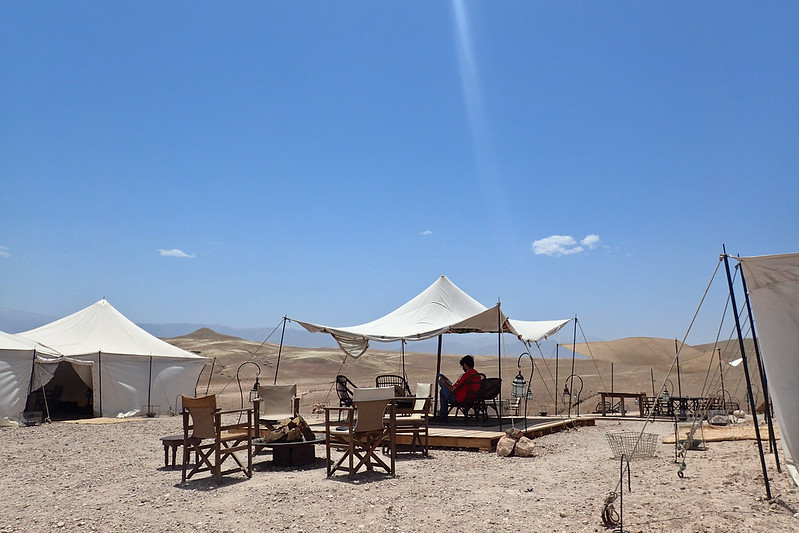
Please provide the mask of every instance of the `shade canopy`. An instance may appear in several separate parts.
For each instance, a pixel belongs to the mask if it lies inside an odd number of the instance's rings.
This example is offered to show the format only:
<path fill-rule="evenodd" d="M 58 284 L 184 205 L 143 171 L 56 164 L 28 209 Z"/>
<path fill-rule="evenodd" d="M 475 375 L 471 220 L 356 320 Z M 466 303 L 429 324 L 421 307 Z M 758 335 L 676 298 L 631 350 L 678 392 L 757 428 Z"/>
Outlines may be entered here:
<path fill-rule="evenodd" d="M 444 274 L 421 293 L 395 310 L 375 320 L 357 326 L 333 327 L 301 321 L 295 321 L 311 332 L 322 332 L 331 334 L 345 352 L 354 357 L 362 355 L 368 348 L 370 340 L 385 342 L 421 340 L 431 338 L 446 333 L 462 333 L 507 331 L 507 318 L 502 312 L 498 304 L 491 308 L 487 308 L 475 300 L 449 280 Z"/>
<path fill-rule="evenodd" d="M 799 456 L 799 360 L 796 349 L 799 344 L 799 253 L 766 256 L 739 258 L 750 297 L 762 357 L 775 414 L 780 428 L 781 441 L 784 449 L 785 460 L 794 483 L 799 484 L 799 472 L 796 461 Z"/>
<path fill-rule="evenodd" d="M 490 308 L 485 307 L 457 286 L 443 274 L 431 285 L 418 295 L 395 310 L 373 321 L 354 326 L 335 327 L 294 320 L 311 333 L 321 332 L 331 334 L 345 353 L 355 357 L 362 355 L 368 348 L 370 340 L 385 342 L 423 340 L 447 333 L 511 333 L 525 343 L 535 342 L 553 335 L 573 319 L 537 321 L 525 321 L 506 318 L 498 304 Z"/>

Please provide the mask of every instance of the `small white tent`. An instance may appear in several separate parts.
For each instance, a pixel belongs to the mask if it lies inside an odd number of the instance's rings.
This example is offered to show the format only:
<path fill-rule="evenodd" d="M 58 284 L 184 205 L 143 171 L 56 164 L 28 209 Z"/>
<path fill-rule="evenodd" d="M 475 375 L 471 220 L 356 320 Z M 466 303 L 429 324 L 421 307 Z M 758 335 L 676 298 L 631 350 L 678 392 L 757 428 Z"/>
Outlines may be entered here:
<path fill-rule="evenodd" d="M 30 340 L 20 336 L 0 332 L 0 418 L 18 419 L 24 410 L 31 380 L 32 369 L 36 358 L 43 356 L 52 358 L 58 356 L 55 352 Z"/>
<path fill-rule="evenodd" d="M 182 350 L 151 335 L 125 317 L 104 299 L 80 311 L 46 325 L 18 334 L 51 348 L 61 355 L 57 358 L 37 358 L 31 392 L 43 386 L 53 378 L 60 363 L 68 363 L 93 394 L 93 409 L 96 416 L 117 416 L 125 414 L 136 414 L 156 406 L 162 411 L 178 409 L 177 400 L 181 394 L 193 395 L 199 375 L 207 361 L 207 358 Z"/>

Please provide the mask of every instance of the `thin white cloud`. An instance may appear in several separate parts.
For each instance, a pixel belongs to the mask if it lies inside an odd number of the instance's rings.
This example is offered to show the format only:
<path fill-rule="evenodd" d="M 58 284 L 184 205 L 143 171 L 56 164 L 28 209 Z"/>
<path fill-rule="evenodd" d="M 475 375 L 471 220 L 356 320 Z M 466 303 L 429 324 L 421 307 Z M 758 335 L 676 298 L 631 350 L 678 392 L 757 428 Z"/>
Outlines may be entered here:
<path fill-rule="evenodd" d="M 588 249 L 593 249 L 597 247 L 600 241 L 599 235 L 594 234 L 590 234 L 592 235 L 588 235 L 583 239 L 580 242 L 581 245 L 590 247 Z"/>
<path fill-rule="evenodd" d="M 433 234 L 433 231 L 429 230 L 425 230 L 420 233 L 420 235 L 425 236 Z"/>
<path fill-rule="evenodd" d="M 586 248 L 593 249 L 598 246 L 600 239 L 598 235 L 590 234 L 585 237 L 578 243 L 574 237 L 566 235 L 554 235 L 534 241 L 532 245 L 533 252 L 537 255 L 545 255 L 557 257 L 563 255 L 569 255 L 583 252 Z"/>
<path fill-rule="evenodd" d="M 169 250 L 163 249 L 157 249 L 161 256 L 175 257 L 184 258 L 193 258 L 196 256 L 193 254 L 188 254 L 179 249 L 174 248 Z"/>
<path fill-rule="evenodd" d="M 0 245 L 0 257 L 6 258 L 11 257 L 10 251 L 7 247 Z"/>

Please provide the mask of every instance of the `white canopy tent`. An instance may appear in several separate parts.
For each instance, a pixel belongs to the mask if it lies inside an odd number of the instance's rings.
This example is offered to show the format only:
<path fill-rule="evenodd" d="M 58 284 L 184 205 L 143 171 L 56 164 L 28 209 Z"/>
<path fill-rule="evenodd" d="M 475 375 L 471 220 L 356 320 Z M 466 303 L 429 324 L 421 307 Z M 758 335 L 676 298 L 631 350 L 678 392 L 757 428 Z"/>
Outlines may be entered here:
<path fill-rule="evenodd" d="M 298 321 L 309 332 L 323 332 L 332 335 L 345 353 L 357 358 L 368 350 L 369 341 L 391 342 L 401 340 L 404 351 L 404 342 L 439 337 L 437 372 L 440 372 L 441 350 L 441 335 L 448 333 L 512 333 L 524 343 L 536 342 L 555 333 L 573 319 L 546 321 L 521 321 L 508 319 L 500 309 L 500 303 L 488 309 L 478 302 L 443 275 L 421 293 L 395 310 L 373 321 L 356 326 L 334 327 Z M 501 375 L 501 353 L 498 353 L 498 375 Z"/>
<path fill-rule="evenodd" d="M 501 312 L 499 304 L 489 309 L 479 303 L 449 280 L 446 276 L 442 275 L 431 285 L 421 293 L 395 310 L 382 317 L 361 325 L 341 327 L 335 327 L 294 320 L 311 333 L 319 332 L 328 333 L 333 336 L 343 351 L 353 357 L 358 357 L 368 350 L 370 340 L 385 342 L 421 340 L 436 337 L 445 333 L 498 332 L 507 331 L 507 317 Z"/>
<path fill-rule="evenodd" d="M 738 258 L 743 269 L 757 328 L 757 333 L 771 397 L 779 427 L 786 464 L 794 482 L 799 486 L 799 472 L 796 460 L 799 454 L 799 356 L 796 349 L 799 344 L 799 253 L 767 256 Z"/>
<path fill-rule="evenodd" d="M 37 358 L 31 391 L 43 386 L 53 378 L 59 363 L 69 363 L 81 379 L 93 392 L 95 416 L 115 416 L 135 414 L 158 405 L 161 410 L 178 409 L 177 398 L 182 394 L 193 395 L 199 375 L 207 361 L 207 358 L 182 350 L 151 335 L 125 317 L 104 299 L 84 309 L 66 317 L 19 335 L 48 346 L 58 353 L 58 357 Z"/>
<path fill-rule="evenodd" d="M 432 338 L 447 333 L 501 333 L 506 332 L 514 334 L 524 343 L 535 342 L 554 334 L 572 320 L 525 321 L 509 319 L 500 311 L 500 304 L 487 308 L 475 300 L 449 280 L 446 276 L 442 275 L 431 285 L 417 296 L 390 313 L 370 322 L 355 326 L 335 327 L 294 320 L 311 333 L 320 332 L 332 334 L 344 352 L 353 357 L 361 356 L 368 348 L 370 340 L 385 342 L 422 340 Z"/>
<path fill-rule="evenodd" d="M 0 332 L 0 418 L 18 419 L 25 408 L 34 362 L 37 357 L 45 357 L 54 358 L 58 356 L 56 352 L 35 342 L 20 336 Z"/>

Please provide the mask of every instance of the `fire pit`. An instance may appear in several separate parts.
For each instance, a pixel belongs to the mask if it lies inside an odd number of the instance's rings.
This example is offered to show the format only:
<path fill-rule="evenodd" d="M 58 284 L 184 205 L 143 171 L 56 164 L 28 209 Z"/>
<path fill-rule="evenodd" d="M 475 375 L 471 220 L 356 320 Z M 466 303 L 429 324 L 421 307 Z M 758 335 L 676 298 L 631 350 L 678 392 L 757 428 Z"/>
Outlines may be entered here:
<path fill-rule="evenodd" d="M 315 459 L 315 445 L 326 442 L 324 436 L 319 436 L 312 432 L 310 428 L 301 416 L 291 419 L 287 419 L 274 426 L 268 426 L 261 438 L 253 439 L 253 444 L 256 448 L 256 453 L 265 447 L 272 448 L 272 464 L 279 466 L 301 466 L 313 463 Z"/>

